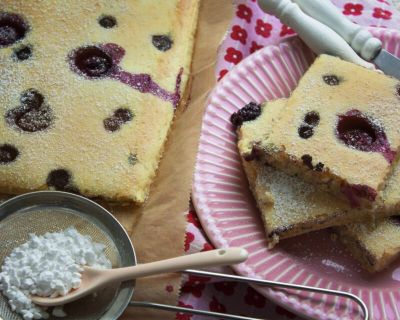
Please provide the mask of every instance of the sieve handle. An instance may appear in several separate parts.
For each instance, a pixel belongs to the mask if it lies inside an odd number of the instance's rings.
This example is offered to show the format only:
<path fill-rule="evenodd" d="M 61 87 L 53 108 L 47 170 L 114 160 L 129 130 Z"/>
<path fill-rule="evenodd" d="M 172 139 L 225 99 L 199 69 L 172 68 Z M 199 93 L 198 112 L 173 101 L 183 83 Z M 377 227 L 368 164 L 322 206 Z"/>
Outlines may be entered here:
<path fill-rule="evenodd" d="M 104 278 L 102 279 L 105 283 L 118 282 L 165 273 L 176 272 L 181 271 L 185 269 L 229 265 L 240 263 L 246 260 L 248 256 L 248 254 L 246 250 L 242 248 L 227 248 L 223 249 L 219 249 L 187 255 L 155 262 L 140 264 L 132 267 L 104 270 Z"/>

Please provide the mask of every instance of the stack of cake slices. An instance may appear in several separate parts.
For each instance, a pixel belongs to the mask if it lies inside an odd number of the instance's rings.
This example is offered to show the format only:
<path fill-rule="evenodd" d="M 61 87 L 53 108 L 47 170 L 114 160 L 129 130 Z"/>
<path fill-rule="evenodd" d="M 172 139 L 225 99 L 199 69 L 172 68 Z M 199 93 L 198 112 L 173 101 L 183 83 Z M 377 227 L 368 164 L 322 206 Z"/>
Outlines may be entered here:
<path fill-rule="evenodd" d="M 400 140 L 400 83 L 395 79 L 327 55 L 321 55 L 307 71 L 289 98 L 258 104 L 251 102 L 231 116 L 231 122 L 236 127 L 238 138 L 238 147 L 249 183 L 262 216 L 270 247 L 276 245 L 280 240 L 312 231 L 331 227 L 355 257 L 371 272 L 381 271 L 400 254 L 400 221 L 396 218 L 400 205 L 400 170 L 398 163 Z"/>

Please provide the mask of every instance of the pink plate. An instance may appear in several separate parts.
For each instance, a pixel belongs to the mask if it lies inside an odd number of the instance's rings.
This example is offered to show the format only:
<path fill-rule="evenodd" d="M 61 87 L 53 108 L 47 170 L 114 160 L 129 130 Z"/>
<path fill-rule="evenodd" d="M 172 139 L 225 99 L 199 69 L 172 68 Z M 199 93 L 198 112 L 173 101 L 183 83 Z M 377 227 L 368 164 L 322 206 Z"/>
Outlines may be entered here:
<path fill-rule="evenodd" d="M 371 320 L 400 319 L 400 264 L 395 264 L 387 270 L 372 276 L 364 272 L 354 260 L 348 256 L 338 241 L 333 244 L 328 231 L 320 231 L 282 241 L 274 250 L 268 250 L 263 226 L 242 169 L 236 145 L 236 136 L 229 120 L 231 114 L 251 101 L 260 102 L 288 96 L 314 58 L 313 53 L 295 36 L 279 46 L 266 47 L 245 59 L 220 82 L 210 96 L 203 122 L 193 188 L 193 198 L 196 209 L 203 226 L 212 242 L 218 247 L 238 246 L 245 247 L 249 253 L 249 259 L 244 263 L 234 266 L 235 271 L 240 275 L 332 289 L 348 291 L 362 298 L 367 305 L 371 314 Z M 274 290 L 258 287 L 257 290 L 275 302 L 290 309 L 300 315 L 320 319 L 361 319 L 359 308 L 348 299 L 305 292 Z M 396 55 L 400 56 L 400 32 L 383 29 L 371 29 L 374 35 L 382 40 L 385 48 Z"/>

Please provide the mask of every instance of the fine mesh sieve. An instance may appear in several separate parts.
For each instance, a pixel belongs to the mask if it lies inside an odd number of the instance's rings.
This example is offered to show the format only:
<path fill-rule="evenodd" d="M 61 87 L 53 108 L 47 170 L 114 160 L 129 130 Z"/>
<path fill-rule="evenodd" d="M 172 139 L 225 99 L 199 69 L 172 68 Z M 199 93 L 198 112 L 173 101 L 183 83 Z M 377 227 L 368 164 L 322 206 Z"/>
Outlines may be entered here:
<path fill-rule="evenodd" d="M 47 232 L 57 232 L 74 226 L 81 234 L 90 236 L 93 241 L 106 245 L 105 254 L 112 263 L 113 268 L 136 265 L 136 259 L 133 247 L 127 234 L 117 220 L 105 209 L 93 202 L 82 197 L 62 192 L 45 191 L 31 193 L 16 197 L 1 204 L 0 209 L 0 266 L 13 249 L 27 241 L 30 233 L 41 235 Z M 117 319 L 129 303 L 133 294 L 134 281 L 121 285 L 109 286 L 99 291 L 95 296 L 91 295 L 65 306 L 65 310 L 68 316 L 62 319 L 78 320 Z M 21 316 L 11 311 L 6 298 L 0 294 L 0 319 L 9 320 L 22 320 Z M 60 319 L 51 316 L 50 319 Z"/>

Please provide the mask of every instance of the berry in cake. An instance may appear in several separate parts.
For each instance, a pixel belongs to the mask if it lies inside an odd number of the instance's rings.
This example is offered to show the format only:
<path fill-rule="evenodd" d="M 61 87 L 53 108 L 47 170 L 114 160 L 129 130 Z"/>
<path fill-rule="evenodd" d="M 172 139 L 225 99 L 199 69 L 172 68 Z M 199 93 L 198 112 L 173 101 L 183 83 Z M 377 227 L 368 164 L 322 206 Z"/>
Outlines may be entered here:
<path fill-rule="evenodd" d="M 250 102 L 241 109 L 238 111 L 232 114 L 230 120 L 232 124 L 236 127 L 240 126 L 244 123 L 242 122 L 254 120 L 261 114 L 261 106 L 257 104 L 254 102 Z"/>
<path fill-rule="evenodd" d="M 0 5 L 0 78 L 1 87 L 0 104 L 0 193 L 14 194 L 47 188 L 80 193 L 86 197 L 100 198 L 117 203 L 143 203 L 147 197 L 158 166 L 171 125 L 186 92 L 190 70 L 192 50 L 195 38 L 199 2 L 179 0 L 165 1 L 114 1 L 98 0 L 95 7 L 92 0 L 17 1 L 1 0 Z M 158 48 L 153 43 L 153 35 L 164 36 L 156 39 Z"/>
<path fill-rule="evenodd" d="M 14 50 L 14 56 L 15 60 L 20 61 L 28 60 L 32 55 L 32 49 L 30 46 L 26 46 L 24 45 Z"/>
<path fill-rule="evenodd" d="M 371 119 L 366 115 L 355 109 L 349 111 L 342 115 L 339 115 L 336 130 L 337 137 L 347 146 L 365 152 L 378 152 L 382 154 L 387 161 L 391 164 L 395 158 L 396 152 L 390 149 L 390 146 L 382 125 L 377 120 Z"/>
<path fill-rule="evenodd" d="M 47 129 L 52 123 L 54 118 L 51 109 L 44 101 L 43 95 L 34 89 L 29 89 L 21 94 L 20 101 L 21 105 L 8 111 L 5 116 L 7 124 L 16 129 L 31 133 L 41 131 Z"/>
<path fill-rule="evenodd" d="M 28 31 L 28 27 L 25 21 L 20 15 L 7 12 L 0 12 L 0 48 L 3 47 L 9 46 L 24 38 Z"/>
<path fill-rule="evenodd" d="M 331 56 L 321 55 L 313 64 L 305 74 L 287 102 L 285 109 L 273 127 L 268 139 L 263 139 L 256 147 L 269 164 L 292 175 L 297 175 L 346 200 L 354 207 L 364 207 L 368 208 L 382 205 L 381 192 L 390 173 L 400 145 L 400 133 L 397 128 L 400 121 L 400 101 L 397 95 L 398 80 Z M 304 154 L 310 156 L 313 163 L 303 159 Z M 363 169 L 356 171 L 355 166 Z"/>
<path fill-rule="evenodd" d="M 116 131 L 120 129 L 122 125 L 132 120 L 133 116 L 132 112 L 128 109 L 120 108 L 115 111 L 111 117 L 106 118 L 103 122 L 104 126 L 106 130 L 112 132 Z"/>
<path fill-rule="evenodd" d="M 180 100 L 180 86 L 183 69 L 181 67 L 176 79 L 174 92 L 169 92 L 158 85 L 149 74 L 134 74 L 123 70 L 119 65 L 125 54 L 125 50 L 116 44 L 111 43 L 99 45 L 94 46 L 80 47 L 70 54 L 70 64 L 72 70 L 85 76 L 90 79 L 93 78 L 102 78 L 107 77 L 125 84 L 143 93 L 149 93 L 162 99 L 171 102 L 175 108 Z"/>
<path fill-rule="evenodd" d="M 19 155 L 19 152 L 17 148 L 9 144 L 2 144 L 4 145 L 0 145 L 0 165 L 2 165 L 10 163 L 16 160 L 16 159 Z"/>
<path fill-rule="evenodd" d="M 113 28 L 117 26 L 117 21 L 115 17 L 110 15 L 104 15 L 99 18 L 99 24 L 104 28 L 108 29 Z"/>
<path fill-rule="evenodd" d="M 324 82 L 329 85 L 332 86 L 334 86 L 339 85 L 340 81 L 338 77 L 335 75 L 324 75 L 323 78 Z"/>
<path fill-rule="evenodd" d="M 73 186 L 71 180 L 72 180 L 70 172 L 64 169 L 55 169 L 57 170 L 52 170 L 49 174 L 46 181 L 47 186 L 56 190 L 61 191 L 65 191 L 73 193 L 79 193 L 77 189 Z"/>
<path fill-rule="evenodd" d="M 152 42 L 155 47 L 159 50 L 162 51 L 166 51 L 172 48 L 173 42 L 169 36 L 167 35 L 153 35 L 152 38 Z"/>
<path fill-rule="evenodd" d="M 353 209 L 347 202 L 340 199 L 303 179 L 278 170 L 268 165 L 260 157 L 252 157 L 254 150 L 258 150 L 263 140 L 268 138 L 285 108 L 286 100 L 282 99 L 261 104 L 261 113 L 257 119 L 243 123 L 237 130 L 238 138 L 238 146 L 247 178 L 263 220 L 269 245 L 272 246 L 282 239 L 329 227 L 359 222 L 368 222 L 376 218 L 385 217 L 399 210 L 400 195 L 397 191 L 400 180 L 400 166 L 396 166 L 388 180 L 382 196 L 387 208 L 377 211 Z M 302 165 L 313 171 L 323 170 L 324 164 L 314 160 L 310 154 L 305 154 L 301 156 Z M 354 192 L 368 192 L 368 190 L 354 188 Z M 316 125 L 317 121 L 308 121 L 310 123 Z M 307 121 L 304 117 L 301 121 Z"/>

